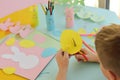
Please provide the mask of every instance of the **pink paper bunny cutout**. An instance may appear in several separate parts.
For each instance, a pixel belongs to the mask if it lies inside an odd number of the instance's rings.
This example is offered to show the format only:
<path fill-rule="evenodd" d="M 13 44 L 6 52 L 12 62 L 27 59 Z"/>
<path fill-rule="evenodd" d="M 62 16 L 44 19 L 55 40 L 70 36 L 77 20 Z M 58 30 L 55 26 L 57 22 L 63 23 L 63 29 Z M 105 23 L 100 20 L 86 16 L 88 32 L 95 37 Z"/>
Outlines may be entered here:
<path fill-rule="evenodd" d="M 7 19 L 4 23 L 0 23 L 0 29 L 4 31 L 7 31 L 9 28 L 10 27 L 14 25 L 14 23 L 12 23 L 11 24 L 10 19 Z"/>
<path fill-rule="evenodd" d="M 15 26 L 14 27 L 10 27 L 9 31 L 10 29 L 10 33 L 11 31 L 13 34 L 17 34 L 22 27 L 20 24 L 20 22 L 17 22 Z"/>
<path fill-rule="evenodd" d="M 20 30 L 19 35 L 23 38 L 27 37 L 33 30 L 31 26 L 30 25 L 26 25 L 28 26 L 25 26 Z"/>

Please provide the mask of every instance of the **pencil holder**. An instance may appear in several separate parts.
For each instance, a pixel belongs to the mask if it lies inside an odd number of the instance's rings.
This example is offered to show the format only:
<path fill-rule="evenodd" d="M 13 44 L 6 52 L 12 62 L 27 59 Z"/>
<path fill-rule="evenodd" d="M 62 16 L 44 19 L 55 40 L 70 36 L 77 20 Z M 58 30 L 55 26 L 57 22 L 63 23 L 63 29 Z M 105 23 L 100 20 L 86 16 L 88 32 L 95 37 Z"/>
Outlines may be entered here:
<path fill-rule="evenodd" d="M 65 10 L 66 20 L 66 27 L 69 28 L 73 27 L 74 25 L 74 9 L 72 7 L 70 8 L 67 7 Z"/>
<path fill-rule="evenodd" d="M 47 29 L 47 31 L 54 31 L 55 27 L 54 20 L 54 12 L 50 13 L 50 11 L 48 9 L 46 16 Z"/>

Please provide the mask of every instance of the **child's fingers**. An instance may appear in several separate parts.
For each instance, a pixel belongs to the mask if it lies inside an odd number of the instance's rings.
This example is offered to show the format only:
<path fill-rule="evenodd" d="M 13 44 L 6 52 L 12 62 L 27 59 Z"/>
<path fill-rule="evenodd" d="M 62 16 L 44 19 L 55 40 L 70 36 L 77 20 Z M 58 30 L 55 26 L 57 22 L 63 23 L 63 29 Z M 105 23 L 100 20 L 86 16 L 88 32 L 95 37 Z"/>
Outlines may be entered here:
<path fill-rule="evenodd" d="M 62 50 L 61 49 L 57 52 L 56 57 L 57 58 L 62 56 Z"/>
<path fill-rule="evenodd" d="M 62 49 L 61 49 L 57 52 L 60 53 L 62 52 Z"/>
<path fill-rule="evenodd" d="M 79 54 L 75 55 L 75 57 L 77 60 L 78 61 L 84 60 L 83 56 Z"/>
<path fill-rule="evenodd" d="M 68 59 L 69 59 L 69 56 L 67 52 L 64 52 L 64 57 Z"/>
<path fill-rule="evenodd" d="M 81 51 L 85 54 L 88 54 L 89 53 L 87 49 L 83 48 L 79 51 Z"/>

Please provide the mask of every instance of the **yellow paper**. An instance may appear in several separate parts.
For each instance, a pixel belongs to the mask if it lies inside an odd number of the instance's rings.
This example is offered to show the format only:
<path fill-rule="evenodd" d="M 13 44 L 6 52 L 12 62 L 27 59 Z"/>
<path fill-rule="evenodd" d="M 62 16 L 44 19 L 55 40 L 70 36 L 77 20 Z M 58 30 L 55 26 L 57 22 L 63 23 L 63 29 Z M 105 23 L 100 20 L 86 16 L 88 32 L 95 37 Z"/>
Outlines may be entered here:
<path fill-rule="evenodd" d="M 1 68 L 0 71 L 0 80 L 29 80 L 25 78 L 15 74 L 14 73 L 9 75 L 5 73 Z"/>
<path fill-rule="evenodd" d="M 61 45 L 61 47 L 62 49 L 70 54 L 74 54 L 80 51 L 82 46 L 82 39 L 80 35 L 76 32 L 72 30 L 64 30 L 61 35 L 60 41 Z"/>
<path fill-rule="evenodd" d="M 0 23 L 4 22 L 5 21 L 9 18 L 11 19 L 11 22 L 15 22 L 13 23 L 19 22 L 23 25 L 25 25 L 29 24 L 33 27 L 35 27 L 38 23 L 38 11 L 37 6 L 33 5 L 35 6 L 31 6 L 22 10 L 17 11 L 5 17 L 0 19 Z"/>
<path fill-rule="evenodd" d="M 12 67 L 7 67 L 3 69 L 3 72 L 7 74 L 11 74 L 15 73 L 16 69 Z"/>
<path fill-rule="evenodd" d="M 78 31 L 79 34 L 86 34 L 86 30 L 82 28 L 81 27 Z"/>
<path fill-rule="evenodd" d="M 9 39 L 5 42 L 7 46 L 13 46 L 15 42 L 15 38 L 11 38 Z"/>
<path fill-rule="evenodd" d="M 35 46 L 35 43 L 33 41 L 29 40 L 21 40 L 19 44 L 21 47 L 26 48 L 30 48 Z"/>
<path fill-rule="evenodd" d="M 0 39 L 1 39 L 8 35 L 9 34 L 11 33 L 8 31 L 4 31 L 0 30 Z"/>

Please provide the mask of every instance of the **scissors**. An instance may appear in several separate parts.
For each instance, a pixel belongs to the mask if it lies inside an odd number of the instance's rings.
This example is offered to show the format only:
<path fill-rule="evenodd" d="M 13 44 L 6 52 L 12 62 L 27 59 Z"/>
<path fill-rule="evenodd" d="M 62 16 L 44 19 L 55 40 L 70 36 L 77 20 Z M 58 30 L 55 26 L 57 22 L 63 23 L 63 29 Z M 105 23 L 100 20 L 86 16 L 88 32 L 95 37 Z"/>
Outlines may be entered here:
<path fill-rule="evenodd" d="M 84 59 L 84 61 L 88 61 L 88 59 L 86 55 L 81 49 L 83 44 L 91 51 L 94 53 L 96 52 L 84 41 L 78 33 L 73 30 L 64 30 L 61 35 L 60 41 L 62 50 L 68 52 L 70 56 L 78 54 L 78 53 L 82 55 Z"/>

